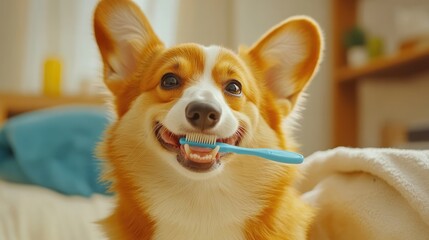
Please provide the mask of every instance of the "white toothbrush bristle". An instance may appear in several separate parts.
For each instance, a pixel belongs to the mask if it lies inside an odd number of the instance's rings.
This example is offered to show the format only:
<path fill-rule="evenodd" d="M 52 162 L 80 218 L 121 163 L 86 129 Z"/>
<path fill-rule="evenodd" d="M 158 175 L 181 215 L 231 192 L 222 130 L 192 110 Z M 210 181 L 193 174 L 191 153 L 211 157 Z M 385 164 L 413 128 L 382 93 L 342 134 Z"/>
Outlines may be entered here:
<path fill-rule="evenodd" d="M 186 139 L 187 141 L 201 143 L 214 145 L 216 142 L 217 136 L 215 135 L 209 135 L 198 133 L 188 133 L 190 134 L 186 134 Z"/>

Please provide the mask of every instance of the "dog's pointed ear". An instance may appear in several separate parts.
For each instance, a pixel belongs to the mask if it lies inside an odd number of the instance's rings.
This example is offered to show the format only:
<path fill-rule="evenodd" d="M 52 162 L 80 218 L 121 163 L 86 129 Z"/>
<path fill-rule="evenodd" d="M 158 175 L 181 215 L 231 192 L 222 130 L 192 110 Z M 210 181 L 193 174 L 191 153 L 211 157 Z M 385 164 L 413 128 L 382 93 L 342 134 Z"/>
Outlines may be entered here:
<path fill-rule="evenodd" d="M 252 61 L 261 71 L 264 84 L 277 100 L 277 103 L 283 107 L 286 114 L 290 112 L 295 105 L 301 92 L 304 90 L 310 80 L 317 70 L 321 57 L 323 46 L 323 40 L 321 32 L 316 22 L 306 17 L 295 17 L 286 20 L 273 28 L 269 31 L 246 52 Z"/>
<path fill-rule="evenodd" d="M 104 66 L 104 80 L 106 85 L 114 94 L 118 94 L 123 88 L 126 82 L 135 69 L 143 51 L 149 51 L 145 56 L 159 47 L 163 47 L 162 43 L 157 37 L 145 16 L 136 4 L 129 0 L 101 0 L 96 8 L 94 15 L 94 30 L 95 36 L 102 58 Z"/>

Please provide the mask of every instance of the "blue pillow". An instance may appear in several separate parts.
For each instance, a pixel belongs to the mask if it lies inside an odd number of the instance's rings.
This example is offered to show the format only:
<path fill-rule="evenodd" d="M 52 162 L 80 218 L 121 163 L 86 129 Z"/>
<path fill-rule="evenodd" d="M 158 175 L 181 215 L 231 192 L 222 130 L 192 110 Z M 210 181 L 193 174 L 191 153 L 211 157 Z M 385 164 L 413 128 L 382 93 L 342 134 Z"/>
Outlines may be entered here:
<path fill-rule="evenodd" d="M 89 196 L 95 193 L 106 193 L 106 185 L 99 182 L 100 164 L 94 155 L 94 149 L 102 134 L 108 122 L 104 111 L 96 107 L 66 107 L 37 111 L 23 114 L 9 120 L 0 130 L 0 178 L 10 181 L 43 186 L 68 195 L 76 195 Z"/>

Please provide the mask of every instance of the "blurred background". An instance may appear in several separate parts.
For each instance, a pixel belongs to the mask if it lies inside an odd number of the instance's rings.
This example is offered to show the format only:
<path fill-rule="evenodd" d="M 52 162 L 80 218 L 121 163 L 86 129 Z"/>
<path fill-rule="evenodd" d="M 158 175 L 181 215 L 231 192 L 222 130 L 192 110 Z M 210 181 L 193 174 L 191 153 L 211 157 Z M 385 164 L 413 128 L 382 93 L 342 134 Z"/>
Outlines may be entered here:
<path fill-rule="evenodd" d="M 104 183 L 99 183 L 100 162 L 94 155 L 94 149 L 108 123 L 104 106 L 101 63 L 92 28 L 92 16 L 97 0 L 0 0 L 0 239 L 100 239 L 95 221 L 105 217 L 111 207 L 111 198 Z M 303 154 L 307 156 L 315 152 L 340 146 L 361 147 L 387 147 L 429 149 L 429 0 L 134 0 L 141 6 L 157 33 L 167 46 L 185 42 L 195 42 L 207 45 L 219 45 L 236 50 L 239 45 L 250 45 L 274 25 L 293 15 L 307 15 L 315 19 L 322 28 L 326 43 L 323 61 L 318 72 L 307 90 L 308 96 L 296 133 Z"/>
<path fill-rule="evenodd" d="M 395 147 L 427 148 L 429 121 L 429 1 L 422 0 L 246 0 L 135 0 L 145 12 L 160 38 L 169 46 L 178 43 L 191 41 L 207 45 L 214 44 L 236 49 L 241 45 L 250 45 L 272 26 L 293 15 L 308 15 L 315 19 L 322 27 L 326 43 L 323 64 L 307 91 L 308 96 L 297 133 L 298 142 L 302 145 L 301 150 L 305 155 L 337 146 L 370 147 L 390 146 Z M 14 0 L 0 0 L 0 118 L 3 123 L 12 116 L 42 108 L 61 105 L 76 104 L 101 105 L 102 101 L 98 94 L 101 81 L 101 65 L 92 30 L 92 14 L 97 0 Z"/>

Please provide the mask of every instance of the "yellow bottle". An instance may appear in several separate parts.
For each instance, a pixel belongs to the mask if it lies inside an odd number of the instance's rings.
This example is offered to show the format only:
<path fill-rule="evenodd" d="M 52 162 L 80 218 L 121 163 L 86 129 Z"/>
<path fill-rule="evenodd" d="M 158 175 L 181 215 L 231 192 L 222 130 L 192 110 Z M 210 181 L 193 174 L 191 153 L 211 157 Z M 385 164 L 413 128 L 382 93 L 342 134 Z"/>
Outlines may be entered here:
<path fill-rule="evenodd" d="M 43 91 L 44 95 L 49 96 L 60 96 L 61 92 L 61 77 L 62 67 L 61 60 L 58 58 L 48 58 L 45 60 L 44 67 L 44 76 Z"/>

